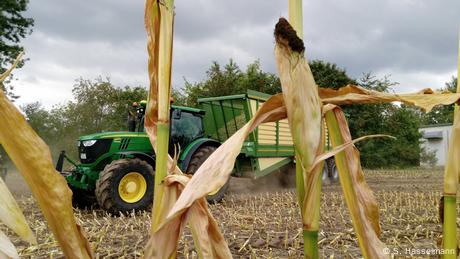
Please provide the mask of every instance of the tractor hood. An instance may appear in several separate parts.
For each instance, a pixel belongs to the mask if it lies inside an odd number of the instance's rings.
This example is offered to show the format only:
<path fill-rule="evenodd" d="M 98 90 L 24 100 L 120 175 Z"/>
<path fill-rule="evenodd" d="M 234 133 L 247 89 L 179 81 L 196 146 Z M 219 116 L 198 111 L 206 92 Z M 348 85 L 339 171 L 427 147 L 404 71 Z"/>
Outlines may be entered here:
<path fill-rule="evenodd" d="M 82 141 L 88 140 L 107 139 L 121 138 L 128 137 L 145 137 L 148 135 L 144 132 L 135 132 L 121 131 L 119 132 L 107 132 L 97 133 L 89 135 L 82 136 L 77 140 Z"/>

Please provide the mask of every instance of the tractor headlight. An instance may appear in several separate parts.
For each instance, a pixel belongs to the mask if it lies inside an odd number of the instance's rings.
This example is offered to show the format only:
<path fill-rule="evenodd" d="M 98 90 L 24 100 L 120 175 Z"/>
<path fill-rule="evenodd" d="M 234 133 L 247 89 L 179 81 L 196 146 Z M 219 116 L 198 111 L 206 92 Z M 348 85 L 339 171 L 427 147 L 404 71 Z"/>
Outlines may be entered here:
<path fill-rule="evenodd" d="M 95 144 L 97 140 L 85 140 L 87 141 L 82 141 L 83 146 L 88 147 L 89 147 Z"/>

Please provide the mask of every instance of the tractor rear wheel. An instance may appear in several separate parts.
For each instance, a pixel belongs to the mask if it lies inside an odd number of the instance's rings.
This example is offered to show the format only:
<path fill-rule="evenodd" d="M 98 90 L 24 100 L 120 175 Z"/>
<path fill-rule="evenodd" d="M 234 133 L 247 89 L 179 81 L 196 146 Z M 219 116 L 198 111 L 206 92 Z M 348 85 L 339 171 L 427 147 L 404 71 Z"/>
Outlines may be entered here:
<path fill-rule="evenodd" d="M 122 159 L 114 161 L 105 167 L 96 183 L 96 197 L 100 207 L 113 214 L 125 213 L 133 210 L 137 211 L 147 209 L 152 205 L 154 186 L 154 171 L 151 165 L 144 161 L 139 159 Z"/>
<path fill-rule="evenodd" d="M 198 170 L 198 169 L 204 162 L 217 148 L 213 146 L 205 146 L 197 149 L 193 155 L 187 168 L 186 173 L 193 174 Z M 230 181 L 230 177 L 225 184 L 218 190 L 206 196 L 207 201 L 210 203 L 217 203 L 221 201 L 224 197 L 226 192 L 229 187 Z"/>

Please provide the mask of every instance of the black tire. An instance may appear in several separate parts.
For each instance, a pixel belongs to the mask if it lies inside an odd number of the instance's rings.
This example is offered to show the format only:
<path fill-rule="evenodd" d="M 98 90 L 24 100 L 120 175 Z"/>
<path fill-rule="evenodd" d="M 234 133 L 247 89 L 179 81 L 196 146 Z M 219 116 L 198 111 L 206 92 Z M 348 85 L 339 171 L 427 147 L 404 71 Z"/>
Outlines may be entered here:
<path fill-rule="evenodd" d="M 276 176 L 278 180 L 279 185 L 284 188 L 295 188 L 296 186 L 296 163 L 292 162 L 288 164 L 279 169 L 279 171 L 275 173 Z"/>
<path fill-rule="evenodd" d="M 122 213 L 128 213 L 134 210 L 139 211 L 148 209 L 151 205 L 153 200 L 154 182 L 154 171 L 151 165 L 144 161 L 139 159 L 122 159 L 114 161 L 105 167 L 103 171 L 100 173 L 99 178 L 96 183 L 96 196 L 98 204 L 105 210 L 115 215 Z M 119 190 L 119 185 L 123 177 L 133 172 L 141 174 L 146 182 L 146 191 L 140 200 L 132 203 L 128 203 L 120 197 Z"/>
<path fill-rule="evenodd" d="M 329 173 L 329 178 L 332 183 L 337 183 L 339 180 L 339 176 L 337 168 L 335 162 L 334 158 L 329 158 L 331 159 L 327 159 L 326 162 L 328 167 Z"/>
<path fill-rule="evenodd" d="M 193 155 L 187 168 L 186 173 L 190 174 L 194 174 L 198 169 L 204 162 L 217 148 L 213 146 L 205 146 L 197 149 Z M 224 197 L 226 192 L 229 187 L 230 182 L 230 178 L 229 178 L 219 191 L 212 195 L 208 195 L 206 198 L 209 204 L 210 203 L 217 203 L 221 201 Z"/>
<path fill-rule="evenodd" d="M 94 191 L 90 191 L 77 188 L 76 188 L 69 186 L 72 191 L 73 195 L 72 196 L 72 204 L 74 208 L 85 209 L 89 209 L 96 206 L 97 204 L 97 200 Z"/>
<path fill-rule="evenodd" d="M 339 177 L 337 169 L 334 158 L 328 158 L 324 163 L 322 174 L 322 178 L 323 184 L 327 185 L 333 183 L 335 183 L 339 181 Z"/>
<path fill-rule="evenodd" d="M 322 171 L 322 182 L 324 185 L 328 185 L 331 184 L 330 173 L 329 175 L 330 170 L 329 169 L 328 161 L 327 159 L 324 163 Z"/>

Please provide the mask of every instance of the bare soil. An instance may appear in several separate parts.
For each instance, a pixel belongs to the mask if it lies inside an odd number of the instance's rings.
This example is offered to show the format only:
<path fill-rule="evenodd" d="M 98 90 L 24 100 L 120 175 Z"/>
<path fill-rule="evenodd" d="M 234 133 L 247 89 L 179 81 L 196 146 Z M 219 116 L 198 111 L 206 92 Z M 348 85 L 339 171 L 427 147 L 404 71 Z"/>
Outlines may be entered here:
<path fill-rule="evenodd" d="M 288 189 L 279 184 L 279 178 L 276 174 L 257 180 L 232 178 L 229 192 L 223 203 L 210 206 L 212 212 L 219 223 L 234 257 L 235 258 L 303 258 L 302 237 L 302 228 L 293 181 L 289 181 Z M 438 217 L 438 205 L 442 189 L 443 172 L 439 170 L 383 170 L 365 172 L 367 181 L 374 191 L 380 206 L 380 219 L 382 230 L 381 240 L 394 252 L 399 252 L 399 258 L 421 258 L 434 257 L 414 253 L 410 254 L 407 248 L 418 251 L 439 247 L 442 229 Z M 79 210 L 75 210 L 78 223 L 85 229 L 96 254 L 101 258 L 141 258 L 150 227 L 150 212 L 138 213 L 129 217 L 113 217 L 98 209 L 90 210 Z M 362 257 L 339 183 L 323 186 L 319 240 L 321 258 L 358 258 Z M 19 240 L 17 236 L 3 226 L 0 226 L 16 245 L 21 255 L 26 258 L 62 258 L 62 253 L 43 220 L 43 217 L 18 173 L 12 173 L 7 176 L 6 181 L 22 207 L 27 218 L 39 241 L 39 245 L 31 247 Z M 179 258 L 197 258 L 190 233 L 186 231 L 180 243 Z"/>

